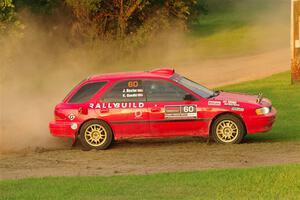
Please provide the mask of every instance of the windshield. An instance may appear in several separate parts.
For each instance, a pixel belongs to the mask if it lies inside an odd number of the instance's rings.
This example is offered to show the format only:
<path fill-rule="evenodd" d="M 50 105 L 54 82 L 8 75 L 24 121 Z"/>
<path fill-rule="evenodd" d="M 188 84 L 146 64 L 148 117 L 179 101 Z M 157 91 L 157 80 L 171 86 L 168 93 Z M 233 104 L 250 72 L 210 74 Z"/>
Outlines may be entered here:
<path fill-rule="evenodd" d="M 177 74 L 176 74 L 172 76 L 171 79 L 183 86 L 191 90 L 195 93 L 199 95 L 204 98 L 209 98 L 213 97 L 217 95 L 215 91 L 209 89 L 199 84 L 188 79 Z"/>

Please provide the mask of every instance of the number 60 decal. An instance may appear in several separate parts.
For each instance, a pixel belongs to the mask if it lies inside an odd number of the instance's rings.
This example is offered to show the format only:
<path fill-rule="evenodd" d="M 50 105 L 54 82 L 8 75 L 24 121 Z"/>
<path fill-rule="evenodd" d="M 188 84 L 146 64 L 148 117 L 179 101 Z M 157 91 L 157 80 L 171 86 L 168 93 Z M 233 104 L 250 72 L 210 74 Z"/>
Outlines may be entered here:
<path fill-rule="evenodd" d="M 196 106 L 192 105 L 190 106 L 183 106 L 183 112 L 186 113 L 192 113 L 196 112 Z"/>
<path fill-rule="evenodd" d="M 130 88 L 134 87 L 135 88 L 139 86 L 139 85 L 138 81 L 129 81 L 128 84 L 129 89 Z"/>

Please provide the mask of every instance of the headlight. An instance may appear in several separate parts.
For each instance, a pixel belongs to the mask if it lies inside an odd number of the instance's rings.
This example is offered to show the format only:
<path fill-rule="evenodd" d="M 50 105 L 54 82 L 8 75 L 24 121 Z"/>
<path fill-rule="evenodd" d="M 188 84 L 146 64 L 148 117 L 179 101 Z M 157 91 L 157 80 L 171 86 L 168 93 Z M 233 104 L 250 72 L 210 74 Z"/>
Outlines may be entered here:
<path fill-rule="evenodd" d="M 258 115 L 262 115 L 270 113 L 270 108 L 268 107 L 261 107 L 263 108 L 256 109 L 256 114 Z"/>

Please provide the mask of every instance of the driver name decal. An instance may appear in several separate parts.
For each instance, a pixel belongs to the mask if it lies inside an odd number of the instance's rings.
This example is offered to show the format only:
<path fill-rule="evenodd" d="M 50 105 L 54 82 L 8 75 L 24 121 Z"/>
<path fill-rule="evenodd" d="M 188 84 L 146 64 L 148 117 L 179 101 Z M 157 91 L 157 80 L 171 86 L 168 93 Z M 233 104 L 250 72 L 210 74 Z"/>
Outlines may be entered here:
<path fill-rule="evenodd" d="M 134 81 L 128 81 L 127 84 L 128 88 L 124 88 L 122 91 L 122 97 L 125 98 L 140 98 L 144 97 L 144 89 L 142 88 L 142 84 L 141 80 L 138 80 Z"/>

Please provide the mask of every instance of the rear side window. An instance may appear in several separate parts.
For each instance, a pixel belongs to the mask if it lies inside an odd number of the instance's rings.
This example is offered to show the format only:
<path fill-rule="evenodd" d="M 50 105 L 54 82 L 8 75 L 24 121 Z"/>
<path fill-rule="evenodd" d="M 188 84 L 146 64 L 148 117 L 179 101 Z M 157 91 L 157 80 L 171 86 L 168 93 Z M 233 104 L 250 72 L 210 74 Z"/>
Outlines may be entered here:
<path fill-rule="evenodd" d="M 81 103 L 85 102 L 93 97 L 106 83 L 107 82 L 91 82 L 93 83 L 88 83 L 84 85 L 79 89 L 77 91 L 69 100 L 68 103 Z"/>

